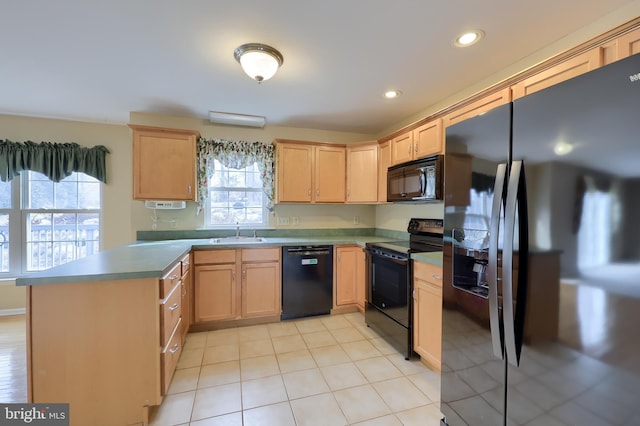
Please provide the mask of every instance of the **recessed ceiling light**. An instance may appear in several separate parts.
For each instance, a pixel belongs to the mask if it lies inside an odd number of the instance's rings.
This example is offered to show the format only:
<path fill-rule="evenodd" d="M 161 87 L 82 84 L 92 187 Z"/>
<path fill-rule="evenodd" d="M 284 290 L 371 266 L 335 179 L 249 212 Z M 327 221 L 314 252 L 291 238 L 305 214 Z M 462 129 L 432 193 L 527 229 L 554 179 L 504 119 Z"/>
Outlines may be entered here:
<path fill-rule="evenodd" d="M 384 97 L 388 99 L 392 99 L 396 98 L 400 96 L 402 92 L 398 90 L 389 90 L 384 93 Z"/>
<path fill-rule="evenodd" d="M 472 45 L 476 43 L 485 36 L 483 30 L 470 30 L 472 31 L 467 31 L 457 37 L 454 41 L 454 45 L 458 47 L 464 47 Z"/>

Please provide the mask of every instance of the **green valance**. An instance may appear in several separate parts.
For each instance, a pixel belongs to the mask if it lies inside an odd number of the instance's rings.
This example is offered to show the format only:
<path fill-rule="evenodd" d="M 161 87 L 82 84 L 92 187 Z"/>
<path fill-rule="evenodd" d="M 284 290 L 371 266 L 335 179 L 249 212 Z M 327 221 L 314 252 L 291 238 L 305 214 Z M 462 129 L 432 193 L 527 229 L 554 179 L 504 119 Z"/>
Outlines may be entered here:
<path fill-rule="evenodd" d="M 27 141 L 22 143 L 5 140 L 0 142 L 0 180 L 5 181 L 10 181 L 22 171 L 28 170 L 42 173 L 56 183 L 75 172 L 84 173 L 106 183 L 106 172 L 105 157 L 109 151 L 106 147 L 99 145 L 89 148 L 83 147 L 76 143 L 65 143 L 37 142 Z"/>

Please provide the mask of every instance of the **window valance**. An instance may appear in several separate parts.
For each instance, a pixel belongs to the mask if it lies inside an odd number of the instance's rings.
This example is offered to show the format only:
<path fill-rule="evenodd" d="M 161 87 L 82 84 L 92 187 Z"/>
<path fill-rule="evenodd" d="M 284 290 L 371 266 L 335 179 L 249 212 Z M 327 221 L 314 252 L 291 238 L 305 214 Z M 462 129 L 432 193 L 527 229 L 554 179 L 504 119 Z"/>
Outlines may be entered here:
<path fill-rule="evenodd" d="M 38 143 L 30 141 L 20 143 L 6 140 L 0 142 L 0 180 L 5 181 L 10 181 L 22 171 L 28 170 L 42 173 L 56 183 L 75 172 L 84 173 L 106 183 L 106 154 L 110 152 L 105 146 L 99 145 L 90 148 L 81 146 L 76 143 L 60 143 L 42 142 Z"/>
<path fill-rule="evenodd" d="M 217 160 L 226 167 L 233 168 L 244 168 L 256 162 L 263 181 L 263 190 L 267 200 L 267 208 L 272 212 L 274 204 L 274 175 L 275 147 L 272 143 L 237 141 L 232 141 L 221 139 L 207 139 L 200 137 L 197 144 L 198 173 L 197 180 L 198 189 L 197 210 L 198 215 L 205 206 L 208 193 L 208 177 L 213 174 L 213 160 Z"/>

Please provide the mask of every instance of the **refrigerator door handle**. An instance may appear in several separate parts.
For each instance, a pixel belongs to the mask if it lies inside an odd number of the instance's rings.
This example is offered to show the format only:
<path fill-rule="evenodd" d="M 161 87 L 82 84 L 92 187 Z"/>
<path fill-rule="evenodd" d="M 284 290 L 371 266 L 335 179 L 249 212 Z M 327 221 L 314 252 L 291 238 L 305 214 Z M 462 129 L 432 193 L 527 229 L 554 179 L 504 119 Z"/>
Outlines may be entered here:
<path fill-rule="evenodd" d="M 503 317 L 506 353 L 508 361 L 513 365 L 518 366 L 523 342 L 527 287 L 528 243 L 528 224 L 526 194 L 526 184 L 524 170 L 524 165 L 522 161 L 512 161 L 507 193 L 507 198 L 505 216 L 505 230 L 502 261 L 503 302 Z M 513 275 L 514 233 L 516 214 L 516 207 L 518 211 L 518 230 L 519 234 L 518 269 L 516 304 L 516 309 L 514 313 Z"/>
<path fill-rule="evenodd" d="M 487 273 L 487 277 L 489 288 L 489 303 L 490 325 L 493 351 L 496 358 L 504 359 L 504 342 L 501 323 L 500 319 L 498 297 L 498 278 L 497 273 L 498 245 L 501 213 L 503 202 L 504 185 L 506 174 L 506 164 L 498 164 L 494 186 L 492 210 L 489 233 L 489 257 Z"/>

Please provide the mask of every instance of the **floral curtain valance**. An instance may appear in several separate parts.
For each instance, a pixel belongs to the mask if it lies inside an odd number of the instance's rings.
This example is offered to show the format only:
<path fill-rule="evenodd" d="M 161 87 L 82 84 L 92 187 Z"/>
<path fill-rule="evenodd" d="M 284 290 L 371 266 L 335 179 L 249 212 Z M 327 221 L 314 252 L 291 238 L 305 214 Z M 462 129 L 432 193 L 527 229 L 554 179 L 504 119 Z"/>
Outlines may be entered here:
<path fill-rule="evenodd" d="M 30 141 L 21 143 L 5 140 L 0 142 L 0 180 L 5 181 L 10 181 L 22 171 L 28 170 L 42 173 L 56 183 L 75 172 L 84 173 L 106 183 L 106 154 L 110 152 L 106 147 L 99 145 L 89 148 L 83 147 L 76 143 L 59 143 L 43 142 L 37 143 Z"/>
<path fill-rule="evenodd" d="M 274 200 L 274 176 L 275 146 L 271 143 L 236 141 L 230 141 L 222 139 L 205 139 L 201 137 L 198 141 L 197 146 L 198 172 L 198 186 L 197 215 L 201 212 L 205 205 L 208 194 L 208 178 L 213 175 L 213 160 L 217 160 L 226 167 L 235 168 L 243 168 L 249 166 L 255 162 L 261 174 L 264 193 L 267 199 L 267 208 L 273 212 Z"/>

